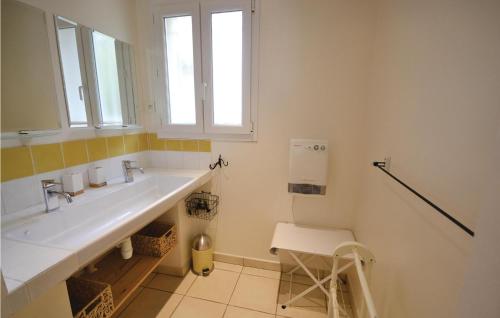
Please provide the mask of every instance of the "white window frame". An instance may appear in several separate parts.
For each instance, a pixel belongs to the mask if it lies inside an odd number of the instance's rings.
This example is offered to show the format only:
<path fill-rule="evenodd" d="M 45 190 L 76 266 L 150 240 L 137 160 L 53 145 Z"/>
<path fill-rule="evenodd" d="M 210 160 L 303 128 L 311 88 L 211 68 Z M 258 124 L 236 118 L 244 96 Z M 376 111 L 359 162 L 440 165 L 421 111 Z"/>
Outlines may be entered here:
<path fill-rule="evenodd" d="M 154 72 L 155 82 L 154 87 L 156 104 L 161 118 L 160 127 L 157 132 L 160 137 L 190 138 L 209 138 L 217 140 L 257 141 L 258 56 L 259 24 L 259 0 L 198 0 L 180 3 L 176 0 L 163 0 L 162 4 L 158 4 L 152 7 L 153 23 L 153 29 L 155 33 L 155 48 L 157 59 Z M 243 55 L 242 126 L 213 125 L 213 111 L 211 47 L 211 13 L 243 11 Z M 201 51 L 199 60 L 195 59 L 195 95 L 195 100 L 200 102 L 197 106 L 197 118 L 196 128 L 169 124 L 167 100 L 167 91 L 165 67 L 165 53 L 163 17 L 170 16 L 183 16 L 182 12 L 191 14 L 193 21 L 193 55 Z M 196 73 L 197 64 L 201 73 L 198 78 Z M 202 115 L 200 120 L 198 114 Z"/>
<path fill-rule="evenodd" d="M 65 111 L 69 128 L 84 128 L 93 126 L 92 110 L 90 98 L 88 90 L 88 85 L 87 72 L 85 66 L 83 49 L 84 45 L 83 40 L 83 27 L 79 24 L 72 21 L 61 16 L 54 15 L 53 17 L 54 21 L 58 60 L 60 67 L 60 73 L 62 81 L 65 103 Z M 84 101 L 87 122 L 80 122 L 72 121 L 70 116 L 69 103 L 67 92 L 66 83 L 63 70 L 62 58 L 60 46 L 60 37 L 57 19 L 61 19 L 75 26 L 75 32 L 77 45 L 78 49 L 77 49 L 82 86 L 80 88 L 80 92 L 83 103 Z"/>
<path fill-rule="evenodd" d="M 200 16 L 198 2 L 188 2 L 158 6 L 154 19 L 156 25 L 157 35 L 157 51 L 161 52 L 160 57 L 160 65 L 162 66 L 157 68 L 158 81 L 161 86 L 159 89 L 160 93 L 157 97 L 159 102 L 163 105 L 162 119 L 164 119 L 164 128 L 169 131 L 188 133 L 199 133 L 203 132 L 203 109 L 201 97 L 202 90 L 201 83 L 202 79 L 201 74 L 201 59 L 200 26 Z M 170 114 L 167 97 L 168 96 L 167 59 L 165 36 L 164 18 L 188 16 L 189 15 L 192 19 L 193 57 L 195 102 L 196 124 L 172 124 L 170 118 Z"/>
<path fill-rule="evenodd" d="M 247 0 L 213 0 L 201 2 L 202 33 L 203 53 L 203 79 L 206 89 L 204 101 L 204 105 L 205 117 L 204 115 L 205 131 L 208 133 L 231 134 L 249 134 L 251 130 L 250 92 L 251 86 L 251 36 L 251 20 L 252 8 L 251 1 Z M 234 11 L 242 11 L 243 18 L 242 33 L 243 31 L 242 42 L 242 63 L 242 125 L 238 126 L 214 125 L 214 119 L 213 73 L 212 52 L 211 15 L 214 13 L 233 12 Z"/>

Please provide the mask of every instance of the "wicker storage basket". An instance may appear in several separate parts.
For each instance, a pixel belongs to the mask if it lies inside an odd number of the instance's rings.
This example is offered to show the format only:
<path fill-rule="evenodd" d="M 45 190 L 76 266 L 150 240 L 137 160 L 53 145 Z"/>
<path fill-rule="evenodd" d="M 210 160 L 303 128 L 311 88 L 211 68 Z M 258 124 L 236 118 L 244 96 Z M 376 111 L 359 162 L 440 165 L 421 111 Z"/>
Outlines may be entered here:
<path fill-rule="evenodd" d="M 177 238 L 175 225 L 154 221 L 132 236 L 133 251 L 139 254 L 157 257 L 161 257 L 167 254 L 176 244 Z"/>
<path fill-rule="evenodd" d="M 75 277 L 72 277 L 67 280 L 67 287 L 72 311 L 74 318 L 106 318 L 112 316 L 114 309 L 113 298 L 111 288 L 109 284 Z"/>

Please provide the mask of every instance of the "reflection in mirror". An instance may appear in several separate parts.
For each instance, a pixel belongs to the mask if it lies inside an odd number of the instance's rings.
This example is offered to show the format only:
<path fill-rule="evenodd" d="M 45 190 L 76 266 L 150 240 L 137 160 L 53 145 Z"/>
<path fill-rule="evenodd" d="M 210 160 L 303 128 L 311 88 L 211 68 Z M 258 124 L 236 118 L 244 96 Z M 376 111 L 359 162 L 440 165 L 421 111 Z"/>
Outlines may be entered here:
<path fill-rule="evenodd" d="M 60 129 L 60 124 L 56 95 L 54 71 L 51 56 L 45 13 L 38 9 L 14 0 L 1 0 L 1 62 L 2 66 L 1 77 L 1 127 L 2 132 L 17 132 L 23 130 L 45 130 Z"/>
<path fill-rule="evenodd" d="M 111 125 L 122 124 L 123 121 L 122 116 L 119 81 L 118 78 L 117 53 L 115 47 L 115 39 L 96 31 L 92 31 L 95 61 L 95 65 L 97 76 L 98 90 L 99 94 L 98 95 L 101 108 L 101 123 L 104 125 Z"/>
<path fill-rule="evenodd" d="M 135 81 L 136 77 L 133 51 L 132 46 L 124 42 L 117 41 L 117 62 L 119 66 L 118 70 L 120 82 L 120 90 L 122 98 L 122 107 L 123 117 L 127 119 L 127 123 L 131 125 L 136 125 L 137 123 L 136 111 L 137 99 L 136 83 Z"/>
<path fill-rule="evenodd" d="M 88 126 L 90 112 L 89 109 L 89 103 L 86 92 L 85 77 L 81 77 L 85 72 L 84 64 L 80 62 L 80 56 L 83 49 L 81 39 L 81 31 L 77 24 L 60 17 L 56 17 L 56 23 L 58 43 L 63 80 L 68 114 L 69 127 L 84 127 Z"/>
<path fill-rule="evenodd" d="M 136 124 L 136 99 L 135 70 L 131 46 L 110 36 L 70 21 L 61 17 L 56 17 L 56 21 L 58 33 L 59 50 L 63 73 L 69 122 L 71 127 L 77 127 L 94 125 L 95 127 L 132 125 Z"/>

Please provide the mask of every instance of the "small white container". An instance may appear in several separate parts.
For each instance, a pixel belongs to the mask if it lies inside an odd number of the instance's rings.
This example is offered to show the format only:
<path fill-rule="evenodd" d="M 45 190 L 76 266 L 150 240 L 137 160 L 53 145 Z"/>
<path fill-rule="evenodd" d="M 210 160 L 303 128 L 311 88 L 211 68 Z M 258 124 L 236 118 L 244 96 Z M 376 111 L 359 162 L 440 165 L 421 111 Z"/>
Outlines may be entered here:
<path fill-rule="evenodd" d="M 101 167 L 93 167 L 89 169 L 89 183 L 91 187 L 100 187 L 106 185 L 106 181 L 104 169 Z"/>
<path fill-rule="evenodd" d="M 62 180 L 63 186 L 64 191 L 68 193 L 72 196 L 74 196 L 80 194 L 84 192 L 83 180 L 82 175 L 81 173 L 74 173 L 70 174 L 66 174 L 62 176 Z"/>
<path fill-rule="evenodd" d="M 122 258 L 126 260 L 131 258 L 133 254 L 133 249 L 132 242 L 130 237 L 127 238 L 118 244 L 120 245 L 117 246 L 120 250 Z"/>

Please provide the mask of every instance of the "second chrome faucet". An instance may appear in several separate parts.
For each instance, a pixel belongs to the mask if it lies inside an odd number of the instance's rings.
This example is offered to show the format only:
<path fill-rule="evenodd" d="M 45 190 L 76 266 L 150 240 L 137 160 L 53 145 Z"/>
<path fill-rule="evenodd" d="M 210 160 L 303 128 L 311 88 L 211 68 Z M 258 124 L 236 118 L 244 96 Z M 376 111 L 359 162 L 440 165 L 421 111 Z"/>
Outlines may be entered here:
<path fill-rule="evenodd" d="M 125 160 L 123 160 L 122 162 L 122 166 L 124 178 L 126 183 L 129 183 L 134 181 L 134 178 L 132 170 L 138 170 L 142 173 L 144 173 L 144 172 L 143 168 L 139 167 L 134 167 L 131 165 L 137 161 Z"/>

